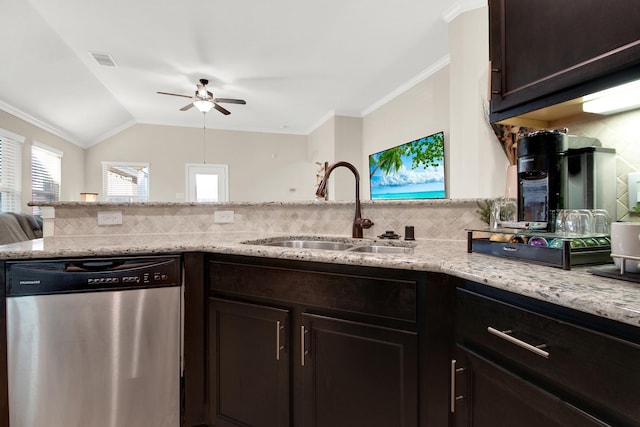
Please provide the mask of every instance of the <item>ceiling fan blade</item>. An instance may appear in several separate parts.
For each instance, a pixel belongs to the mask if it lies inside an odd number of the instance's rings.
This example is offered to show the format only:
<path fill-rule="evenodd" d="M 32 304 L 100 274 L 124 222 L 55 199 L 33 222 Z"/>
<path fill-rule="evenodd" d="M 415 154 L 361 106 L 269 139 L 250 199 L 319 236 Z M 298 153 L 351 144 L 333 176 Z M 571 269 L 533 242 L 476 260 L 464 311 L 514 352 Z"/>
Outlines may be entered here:
<path fill-rule="evenodd" d="M 173 96 L 177 96 L 191 99 L 193 96 L 184 95 L 180 94 L 169 93 L 167 92 L 162 92 L 158 91 L 157 94 L 160 94 Z"/>
<path fill-rule="evenodd" d="M 220 98 L 215 98 L 215 102 L 225 103 L 240 104 L 245 105 L 247 101 L 240 99 Z"/>
<path fill-rule="evenodd" d="M 180 111 L 186 111 L 192 108 L 194 105 L 195 104 L 192 103 L 188 104 L 181 108 Z"/>
<path fill-rule="evenodd" d="M 214 108 L 220 112 L 225 115 L 229 115 L 230 113 L 229 111 L 215 103 L 214 104 Z"/>

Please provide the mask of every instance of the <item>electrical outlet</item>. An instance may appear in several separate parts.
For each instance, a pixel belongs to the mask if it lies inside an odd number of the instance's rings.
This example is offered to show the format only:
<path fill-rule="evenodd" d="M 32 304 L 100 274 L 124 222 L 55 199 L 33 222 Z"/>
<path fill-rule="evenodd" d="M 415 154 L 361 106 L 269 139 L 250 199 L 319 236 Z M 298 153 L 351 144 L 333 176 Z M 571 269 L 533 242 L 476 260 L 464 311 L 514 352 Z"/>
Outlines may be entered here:
<path fill-rule="evenodd" d="M 630 210 L 635 210 L 640 202 L 640 173 L 637 172 L 633 173 L 628 173 L 628 202 Z"/>
<path fill-rule="evenodd" d="M 233 223 L 234 221 L 234 211 L 214 211 L 214 223 Z"/>
<path fill-rule="evenodd" d="M 97 219 L 98 225 L 122 225 L 122 211 L 102 211 L 97 213 Z"/>

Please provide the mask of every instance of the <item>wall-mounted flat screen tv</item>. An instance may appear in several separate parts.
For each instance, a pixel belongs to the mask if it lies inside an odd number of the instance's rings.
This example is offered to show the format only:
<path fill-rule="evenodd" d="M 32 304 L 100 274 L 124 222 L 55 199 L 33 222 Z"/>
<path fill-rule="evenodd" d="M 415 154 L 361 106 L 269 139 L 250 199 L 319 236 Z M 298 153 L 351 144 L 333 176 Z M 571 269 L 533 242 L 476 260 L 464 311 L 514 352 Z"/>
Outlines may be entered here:
<path fill-rule="evenodd" d="M 371 199 L 436 199 L 445 198 L 444 137 L 443 131 L 391 148 L 369 155 L 369 170 L 371 194 Z"/>

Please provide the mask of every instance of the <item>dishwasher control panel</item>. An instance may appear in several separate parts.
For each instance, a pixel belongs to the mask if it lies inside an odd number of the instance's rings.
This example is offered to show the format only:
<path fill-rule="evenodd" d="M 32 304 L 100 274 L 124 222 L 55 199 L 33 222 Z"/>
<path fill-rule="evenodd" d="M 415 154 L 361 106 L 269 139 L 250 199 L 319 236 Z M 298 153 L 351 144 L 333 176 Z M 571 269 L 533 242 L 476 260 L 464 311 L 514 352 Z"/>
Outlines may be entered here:
<path fill-rule="evenodd" d="M 135 284 L 172 284 L 173 282 L 169 280 L 170 274 L 159 272 L 153 273 L 145 273 L 141 275 L 119 276 L 93 277 L 87 278 L 87 284 L 91 285 L 96 284 L 108 284 L 112 283 Z"/>
<path fill-rule="evenodd" d="M 14 261 L 6 263 L 6 276 L 7 296 L 17 296 L 109 290 L 171 286 L 179 286 L 181 282 L 181 259 L 179 255 L 173 256 L 161 256 L 118 258 L 94 258 L 32 261 Z"/>

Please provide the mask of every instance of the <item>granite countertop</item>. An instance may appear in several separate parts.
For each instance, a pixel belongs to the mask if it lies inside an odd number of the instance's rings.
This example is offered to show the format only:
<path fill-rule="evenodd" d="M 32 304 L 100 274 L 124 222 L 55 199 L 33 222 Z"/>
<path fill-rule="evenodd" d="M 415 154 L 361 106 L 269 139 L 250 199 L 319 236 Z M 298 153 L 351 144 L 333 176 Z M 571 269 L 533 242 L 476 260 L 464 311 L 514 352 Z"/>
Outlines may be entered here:
<path fill-rule="evenodd" d="M 199 251 L 298 260 L 439 272 L 484 284 L 639 327 L 640 323 L 640 284 L 595 276 L 587 272 L 585 267 L 575 267 L 570 271 L 476 253 L 466 253 L 466 241 L 450 240 L 417 239 L 413 254 L 378 254 L 277 247 L 242 243 L 273 237 L 278 234 L 261 235 L 245 232 L 144 235 L 72 236 L 46 238 L 0 246 L 0 259 L 10 260 L 67 257 L 136 255 L 143 254 L 178 253 L 189 251 Z M 346 237 L 337 237 L 341 239 L 350 240 Z M 323 236 L 332 239 L 336 236 Z"/>

